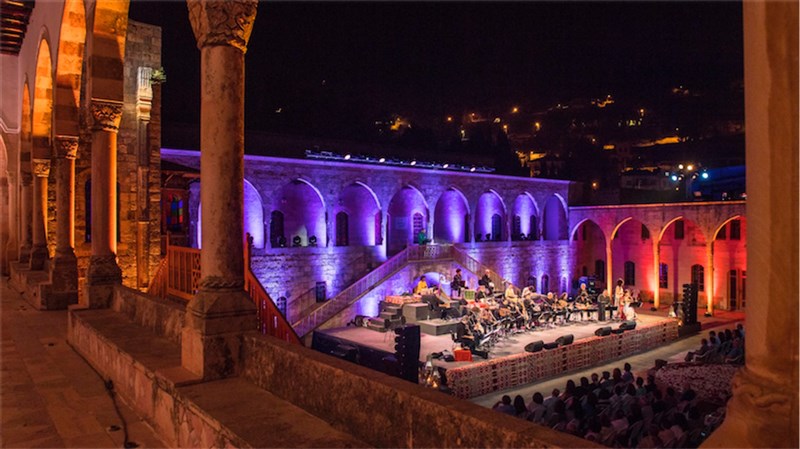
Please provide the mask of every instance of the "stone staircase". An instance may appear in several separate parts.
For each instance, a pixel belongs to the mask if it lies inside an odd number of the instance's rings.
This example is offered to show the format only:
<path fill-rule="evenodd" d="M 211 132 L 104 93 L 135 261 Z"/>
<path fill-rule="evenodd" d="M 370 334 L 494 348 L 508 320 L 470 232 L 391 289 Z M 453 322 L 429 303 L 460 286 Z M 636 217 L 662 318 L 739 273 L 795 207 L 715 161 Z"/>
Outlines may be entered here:
<path fill-rule="evenodd" d="M 402 314 L 402 306 L 400 305 L 388 304 L 384 303 L 383 308 L 378 317 L 369 318 L 367 326 L 370 329 L 380 332 L 386 332 L 395 328 L 403 324 L 405 320 Z"/>

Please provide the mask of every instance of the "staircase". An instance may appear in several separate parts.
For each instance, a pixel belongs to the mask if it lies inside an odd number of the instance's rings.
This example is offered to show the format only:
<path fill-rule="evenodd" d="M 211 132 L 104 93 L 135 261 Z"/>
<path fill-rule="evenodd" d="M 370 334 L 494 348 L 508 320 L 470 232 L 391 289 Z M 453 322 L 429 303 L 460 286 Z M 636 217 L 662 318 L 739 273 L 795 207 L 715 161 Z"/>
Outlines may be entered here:
<path fill-rule="evenodd" d="M 407 247 L 329 300 L 313 310 L 304 317 L 294 322 L 293 326 L 297 335 L 302 338 L 354 303 L 390 277 L 404 268 L 410 263 L 422 261 L 436 261 L 453 260 L 453 245 L 424 245 Z"/>
<path fill-rule="evenodd" d="M 404 320 L 402 314 L 402 306 L 392 304 L 388 304 L 384 306 L 383 310 L 378 317 L 369 318 L 368 321 L 367 327 L 378 332 L 386 332 L 395 328 L 403 324 Z"/>

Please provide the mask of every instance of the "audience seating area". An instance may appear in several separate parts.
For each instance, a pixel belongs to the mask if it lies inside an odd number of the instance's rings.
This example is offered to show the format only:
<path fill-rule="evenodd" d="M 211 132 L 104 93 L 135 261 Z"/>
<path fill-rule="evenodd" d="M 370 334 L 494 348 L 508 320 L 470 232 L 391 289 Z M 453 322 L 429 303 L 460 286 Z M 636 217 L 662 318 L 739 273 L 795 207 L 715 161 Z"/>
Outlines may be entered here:
<path fill-rule="evenodd" d="M 605 371 L 600 375 L 593 373 L 591 379 L 582 376 L 578 381 L 568 380 L 563 392 L 555 388 L 547 398 L 538 391 L 528 401 L 519 394 L 513 400 L 507 394 L 493 406 L 494 410 L 531 421 L 611 447 L 632 448 L 695 448 L 722 423 L 725 415 L 725 405 L 730 395 L 730 378 L 744 359 L 744 329 L 740 323 L 736 329 L 728 329 L 719 332 L 711 331 L 699 350 L 686 354 L 691 363 L 667 364 L 660 359 L 643 377 L 634 377 L 629 364 L 625 363 L 623 369 L 615 368 L 612 373 Z M 708 369 L 708 377 L 726 385 L 710 385 L 694 382 L 680 376 L 698 378 L 697 373 Z M 693 375 L 688 376 L 687 366 Z M 721 369 L 726 375 L 719 375 Z"/>

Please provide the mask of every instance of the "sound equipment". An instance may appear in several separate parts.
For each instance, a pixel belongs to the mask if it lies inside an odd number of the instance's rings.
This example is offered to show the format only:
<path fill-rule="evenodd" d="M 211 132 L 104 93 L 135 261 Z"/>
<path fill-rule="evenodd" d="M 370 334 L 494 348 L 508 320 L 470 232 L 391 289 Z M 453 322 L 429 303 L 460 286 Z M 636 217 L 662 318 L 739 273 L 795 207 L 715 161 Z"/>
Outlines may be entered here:
<path fill-rule="evenodd" d="M 626 320 L 628 321 L 623 321 L 618 328 L 624 331 L 628 330 L 632 330 L 636 328 L 636 322 L 631 320 Z"/>
<path fill-rule="evenodd" d="M 574 338 L 573 334 L 568 334 L 562 336 L 557 339 L 556 340 L 556 344 L 557 342 L 560 346 L 564 346 L 572 344 L 574 340 Z"/>
<path fill-rule="evenodd" d="M 556 342 L 552 342 L 544 345 L 544 349 L 551 350 L 556 348 L 560 345 Z"/>
<path fill-rule="evenodd" d="M 596 337 L 597 336 L 607 336 L 611 334 L 612 330 L 613 329 L 609 326 L 605 326 L 605 327 L 598 328 L 595 332 Z"/>
<path fill-rule="evenodd" d="M 533 352 L 533 353 L 541 351 L 544 347 L 544 342 L 541 340 L 533 342 L 525 346 L 525 351 L 529 352 Z"/>
<path fill-rule="evenodd" d="M 358 363 L 358 349 L 354 346 L 339 344 L 330 351 L 330 355 L 336 356 L 337 357 L 354 363 Z"/>
<path fill-rule="evenodd" d="M 395 357 L 398 363 L 397 369 L 399 377 L 414 383 L 418 383 L 418 375 L 420 351 L 420 327 L 415 324 L 406 324 L 395 328 Z"/>
<path fill-rule="evenodd" d="M 598 305 L 598 321 L 606 321 L 605 306 L 604 302 L 603 304 L 601 301 Z"/>

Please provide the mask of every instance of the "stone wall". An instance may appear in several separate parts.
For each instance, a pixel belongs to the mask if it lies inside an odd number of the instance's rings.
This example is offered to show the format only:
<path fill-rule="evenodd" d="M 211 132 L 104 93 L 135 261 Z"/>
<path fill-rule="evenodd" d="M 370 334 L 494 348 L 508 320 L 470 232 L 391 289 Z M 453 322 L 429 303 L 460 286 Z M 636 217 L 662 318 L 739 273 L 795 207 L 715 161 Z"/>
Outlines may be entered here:
<path fill-rule="evenodd" d="M 116 286 L 111 305 L 112 309 L 125 315 L 128 319 L 158 336 L 169 339 L 179 345 L 181 341 L 181 335 L 185 317 L 185 304 L 157 298 L 124 286 Z"/>
<path fill-rule="evenodd" d="M 287 298 L 287 319 L 291 322 L 301 318 L 303 312 L 316 304 L 314 288 L 317 282 L 326 282 L 326 298 L 332 297 L 383 262 L 383 252 L 379 246 L 363 247 L 308 247 L 255 250 L 251 258 L 251 269 L 274 300 L 283 297 Z"/>
<path fill-rule="evenodd" d="M 504 415 L 448 395 L 307 349 L 255 334 L 245 336 L 243 377 L 270 392 L 318 417 L 322 417 L 334 427 L 376 447 L 598 447 L 586 440 Z"/>

